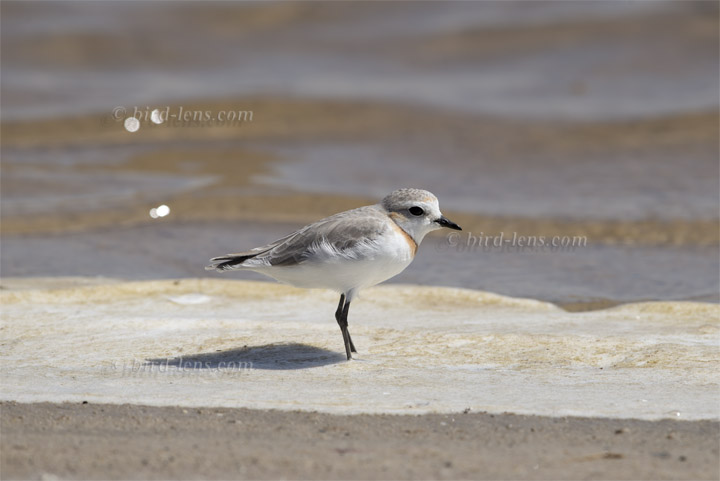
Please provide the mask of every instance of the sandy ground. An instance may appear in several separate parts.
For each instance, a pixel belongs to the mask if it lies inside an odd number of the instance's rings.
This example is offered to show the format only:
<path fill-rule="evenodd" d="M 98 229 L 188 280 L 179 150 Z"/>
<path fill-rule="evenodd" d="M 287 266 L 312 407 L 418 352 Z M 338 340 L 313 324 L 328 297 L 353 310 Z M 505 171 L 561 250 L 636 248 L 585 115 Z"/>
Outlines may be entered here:
<path fill-rule="evenodd" d="M 655 421 L 544 417 L 507 414 L 466 413 L 418 416 L 378 415 L 341 416 L 308 412 L 81 404 L 21 404 L 5 401 L 1 406 L 2 433 L 1 454 L 3 479 L 277 479 L 281 478 L 300 479 L 718 479 L 718 421 Z"/>

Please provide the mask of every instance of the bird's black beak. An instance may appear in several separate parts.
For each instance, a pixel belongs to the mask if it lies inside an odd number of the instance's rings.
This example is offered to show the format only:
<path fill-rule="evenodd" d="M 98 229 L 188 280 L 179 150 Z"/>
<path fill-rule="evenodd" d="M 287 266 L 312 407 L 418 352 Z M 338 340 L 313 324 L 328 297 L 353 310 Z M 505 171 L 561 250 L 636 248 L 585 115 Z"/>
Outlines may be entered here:
<path fill-rule="evenodd" d="M 439 224 L 440 226 L 448 228 L 455 230 L 462 230 L 460 226 L 453 222 L 443 216 L 439 217 L 441 218 L 435 220 L 435 222 Z"/>

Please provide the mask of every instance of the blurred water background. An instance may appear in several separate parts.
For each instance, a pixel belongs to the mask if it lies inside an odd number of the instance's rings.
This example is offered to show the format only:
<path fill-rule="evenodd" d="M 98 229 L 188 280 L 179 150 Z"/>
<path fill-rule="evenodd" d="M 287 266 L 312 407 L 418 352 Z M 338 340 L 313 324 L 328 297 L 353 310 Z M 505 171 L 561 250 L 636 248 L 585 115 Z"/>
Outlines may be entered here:
<path fill-rule="evenodd" d="M 446 215 L 464 227 L 460 238 L 438 233 L 426 238 L 413 265 L 391 282 L 464 287 L 551 301 L 570 309 L 586 309 L 639 300 L 719 300 L 719 96 L 718 7 L 715 1 L 310 2 L 1 2 L 2 277 L 98 276 L 136 279 L 217 276 L 202 269 L 210 257 L 264 244 L 325 215 L 376 201 L 395 188 L 413 186 L 435 192 Z M 473 239 L 517 236 L 585 240 L 566 248 L 478 247 Z M 124 121 L 135 114 L 140 120 L 137 132 L 127 131 Z M 152 218 L 150 209 L 167 204 L 169 215 Z M 149 119 L 154 108 L 167 116 L 160 125 Z M 231 278 L 265 279 L 253 273 L 236 273 Z"/>

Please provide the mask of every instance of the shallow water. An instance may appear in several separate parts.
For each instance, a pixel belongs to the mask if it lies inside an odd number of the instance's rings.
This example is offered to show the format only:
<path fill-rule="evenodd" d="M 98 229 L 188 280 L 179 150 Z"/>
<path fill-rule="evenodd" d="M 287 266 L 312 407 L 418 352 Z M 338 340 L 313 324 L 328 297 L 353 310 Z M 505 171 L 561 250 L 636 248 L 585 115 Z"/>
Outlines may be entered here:
<path fill-rule="evenodd" d="M 472 232 L 450 234 L 432 233 L 424 240 L 416 258 L 409 268 L 388 282 L 395 283 L 460 287 L 490 291 L 505 295 L 534 298 L 570 306 L 589 307 L 642 300 L 688 300 L 719 302 L 720 284 L 718 280 L 719 253 L 715 247 L 589 245 L 560 249 L 519 248 L 508 245 L 501 247 L 469 247 Z M 150 279 L 206 276 L 222 279 L 272 280 L 259 274 L 248 272 L 206 273 L 203 269 L 210 257 L 268 243 L 291 232 L 301 225 L 249 222 L 225 223 L 161 223 L 139 227 L 107 228 L 89 232 L 48 236 L 26 236 L 4 239 L 0 268 L 5 276 L 82 276 L 136 279 Z"/>
<path fill-rule="evenodd" d="M 648 218 L 671 219 L 712 219 L 717 213 L 718 165 L 718 152 L 713 148 L 687 150 L 682 163 L 677 160 L 677 152 L 658 151 L 650 144 L 645 149 L 632 152 L 584 153 L 579 159 L 555 153 L 555 158 L 544 158 L 545 153 L 519 152 L 500 169 L 496 158 L 482 151 L 455 147 L 451 153 L 423 145 L 382 145 L 363 143 L 314 144 L 310 145 L 263 146 L 279 156 L 280 161 L 273 164 L 272 173 L 256 176 L 257 183 L 317 193 L 370 195 L 380 198 L 399 185 L 432 185 L 444 208 L 459 211 L 503 216 L 556 217 L 576 219 L 641 219 Z M 341 170 L 334 168 L 340 162 L 348 165 Z"/>
<path fill-rule="evenodd" d="M 391 286 L 370 289 L 353 305 L 350 326 L 359 351 L 354 361 L 345 363 L 340 334 L 332 317 L 335 295 L 320 291 L 303 291 L 272 284 L 193 279 L 177 281 L 91 285 L 90 279 L 74 280 L 87 286 L 56 290 L 25 289 L 37 281 L 7 280 L 3 292 L 3 398 L 24 401 L 75 401 L 317 410 L 334 413 L 406 413 L 478 411 L 652 419 L 717 419 L 719 309 L 716 305 L 692 303 L 644 303 L 585 313 L 568 313 L 549 304 L 468 290 Z"/>
<path fill-rule="evenodd" d="M 303 4 L 163 5 L 110 2 L 89 6 L 69 2 L 37 3 L 6 2 L 3 8 L 3 216 L 24 216 L 37 212 L 61 214 L 78 210 L 143 205 L 194 191 L 227 174 L 238 195 L 261 188 L 377 199 L 398 186 L 419 185 L 437 193 L 446 209 L 485 215 L 577 220 L 600 219 L 717 220 L 718 178 L 718 64 L 717 9 L 708 2 L 625 2 L 573 4 L 553 1 L 337 5 Z M 217 108 L 258 97 L 335 103 L 327 112 L 304 115 L 299 106 L 254 111 L 254 121 L 240 128 L 163 129 L 145 125 L 137 135 L 125 132 L 119 119 L 110 119 L 114 108 L 147 110 L 217 100 Z M 235 174 L 218 171 L 203 177 L 187 158 L 140 171 L 132 160 L 185 149 L 197 152 L 196 165 L 212 151 L 256 150 L 271 159 L 243 185 Z M 96 130 L 52 135 L 69 116 L 94 123 Z M 19 125 L 32 134 L 35 121 L 37 133 L 29 141 L 6 127 Z M 161 13 L 168 21 L 160 26 L 150 19 Z M 319 119 L 326 124 L 302 133 Z M 99 190 L 107 191 L 109 200 L 98 198 Z M 287 122 L 290 131 L 277 128 Z"/>
<path fill-rule="evenodd" d="M 712 42 L 712 25 L 694 22 L 714 12 L 706 3 L 679 5 L 668 2 L 618 2 L 602 7 L 595 5 L 569 6 L 565 1 L 539 4 L 485 2 L 379 6 L 375 5 L 323 6 L 328 12 L 319 15 L 319 5 L 274 5 L 263 9 L 251 4 L 205 8 L 197 4 L 166 6 L 106 2 L 92 6 L 67 3 L 47 5 L 40 16 L 39 7 L 10 4 L 3 19 L 3 39 L 11 45 L 9 62 L 15 67 L 4 74 L 4 87 L 23 94 L 6 100 L 2 118 L 11 119 L 75 114 L 133 102 L 135 106 L 188 98 L 262 93 L 317 97 L 376 99 L 428 105 L 453 110 L 539 118 L 608 119 L 659 115 L 716 108 L 718 86 L 712 49 L 698 49 L 704 40 Z M 648 34 L 636 26 L 636 18 L 647 18 L 659 25 Z M 663 29 L 670 25 L 688 35 L 669 37 Z M 139 44 L 149 31 L 156 36 L 156 45 Z M 617 24 L 606 36 L 593 25 Z M 102 49 L 106 44 L 117 51 L 113 57 L 104 57 Z M 683 74 L 658 75 L 657 69 L 672 69 Z M 66 61 L 62 59 L 76 48 L 82 53 Z M 168 20 L 161 26 L 150 19 L 160 15 Z M 42 64 L 33 63 L 22 55 L 42 58 Z M 509 32 L 506 36 L 494 36 L 496 28 Z M 489 52 L 485 44 L 498 42 Z M 47 76 L 54 77 L 50 89 Z"/>

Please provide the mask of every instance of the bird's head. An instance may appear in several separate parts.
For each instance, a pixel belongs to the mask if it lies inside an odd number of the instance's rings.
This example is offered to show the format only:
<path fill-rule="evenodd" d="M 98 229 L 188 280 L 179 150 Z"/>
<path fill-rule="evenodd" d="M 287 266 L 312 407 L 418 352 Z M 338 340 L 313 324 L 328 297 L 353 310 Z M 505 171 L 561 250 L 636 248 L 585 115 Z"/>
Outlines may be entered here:
<path fill-rule="evenodd" d="M 428 191 L 414 188 L 405 188 L 394 191 L 382 200 L 381 205 L 392 219 L 419 244 L 427 233 L 444 227 L 456 230 L 461 230 L 460 226 L 444 217 L 440 211 L 437 197 Z"/>

